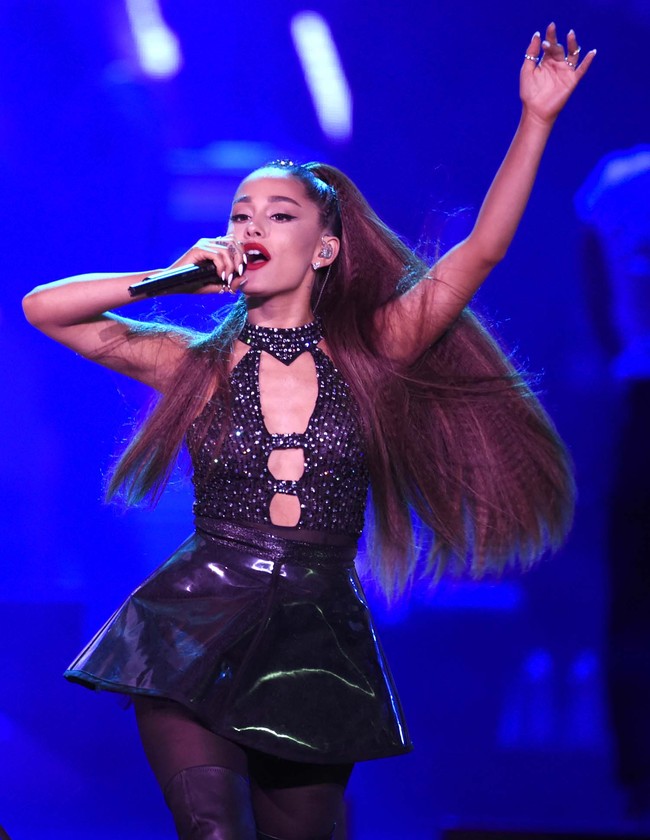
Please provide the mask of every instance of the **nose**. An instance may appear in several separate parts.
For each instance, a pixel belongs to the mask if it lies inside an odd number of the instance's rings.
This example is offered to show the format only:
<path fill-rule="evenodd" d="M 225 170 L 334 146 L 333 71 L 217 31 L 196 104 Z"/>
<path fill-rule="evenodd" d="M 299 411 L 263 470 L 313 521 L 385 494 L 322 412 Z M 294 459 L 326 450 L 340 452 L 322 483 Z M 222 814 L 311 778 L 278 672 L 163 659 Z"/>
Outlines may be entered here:
<path fill-rule="evenodd" d="M 246 237 L 251 238 L 256 238 L 264 236 L 264 228 L 261 222 L 255 217 L 251 217 L 247 223 L 244 232 Z"/>

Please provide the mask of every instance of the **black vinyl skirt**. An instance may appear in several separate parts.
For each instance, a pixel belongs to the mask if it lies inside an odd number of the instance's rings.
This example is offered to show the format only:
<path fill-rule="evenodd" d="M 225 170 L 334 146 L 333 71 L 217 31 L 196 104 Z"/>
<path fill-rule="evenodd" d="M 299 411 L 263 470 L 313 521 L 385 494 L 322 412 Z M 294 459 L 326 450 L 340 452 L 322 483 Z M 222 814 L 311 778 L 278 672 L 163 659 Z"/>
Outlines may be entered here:
<path fill-rule="evenodd" d="M 406 753 L 411 745 L 397 692 L 373 624 L 354 565 L 355 548 L 293 541 L 234 523 L 198 520 L 196 532 L 125 601 L 64 674 L 68 679 L 96 689 L 169 698 L 186 706 L 209 729 L 242 745 L 290 760 L 318 763 L 346 763 Z"/>

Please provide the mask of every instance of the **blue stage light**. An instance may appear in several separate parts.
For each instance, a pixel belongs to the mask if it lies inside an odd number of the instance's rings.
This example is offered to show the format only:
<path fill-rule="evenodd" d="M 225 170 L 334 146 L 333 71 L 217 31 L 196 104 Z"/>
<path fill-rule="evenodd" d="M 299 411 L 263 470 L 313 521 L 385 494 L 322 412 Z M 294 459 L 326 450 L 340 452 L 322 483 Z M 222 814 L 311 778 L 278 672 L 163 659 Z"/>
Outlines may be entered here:
<path fill-rule="evenodd" d="M 182 66 L 182 55 L 178 39 L 164 20 L 157 0 L 126 0 L 126 8 L 140 66 L 146 74 L 155 78 L 168 78 L 177 74 Z"/>
<path fill-rule="evenodd" d="M 331 139 L 339 141 L 351 139 L 352 131 L 352 95 L 329 26 L 322 16 L 313 12 L 301 12 L 293 17 L 291 24 L 291 32 L 294 43 L 322 130 Z"/>

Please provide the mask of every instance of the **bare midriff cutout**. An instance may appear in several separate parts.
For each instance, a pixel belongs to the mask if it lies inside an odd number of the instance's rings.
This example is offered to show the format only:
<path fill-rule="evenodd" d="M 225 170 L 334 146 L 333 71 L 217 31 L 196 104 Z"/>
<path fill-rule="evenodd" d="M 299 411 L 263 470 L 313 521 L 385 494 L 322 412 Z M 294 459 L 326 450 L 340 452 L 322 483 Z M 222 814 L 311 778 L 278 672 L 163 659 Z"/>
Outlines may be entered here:
<path fill-rule="evenodd" d="M 262 352 L 260 356 L 259 383 L 260 403 L 265 427 L 270 434 L 282 434 L 303 433 L 307 430 L 318 396 L 318 384 L 314 360 L 310 352 L 304 352 L 288 366 L 266 353 Z M 269 454 L 268 469 L 276 480 L 299 480 L 304 472 L 304 452 L 302 448 L 276 448 Z M 300 500 L 297 494 L 276 493 L 270 501 L 269 516 L 272 524 L 284 526 L 296 526 L 300 518 Z"/>
<path fill-rule="evenodd" d="M 272 524 L 283 526 L 295 526 L 299 523 L 301 510 L 298 496 L 294 494 L 286 494 L 276 493 L 272 498 L 269 507 L 269 515 Z"/>
<path fill-rule="evenodd" d="M 286 449 L 274 449 L 270 454 L 268 460 L 268 468 L 273 477 L 279 480 L 299 480 L 304 473 L 304 450 L 301 448 L 288 448 Z"/>
<path fill-rule="evenodd" d="M 292 448 L 288 449 L 274 449 L 270 454 L 268 460 L 268 468 L 274 478 L 280 480 L 295 481 L 300 479 L 304 473 L 304 450 L 300 448 Z M 299 497 L 295 494 L 276 493 L 272 498 L 269 510 L 269 515 L 272 523 L 276 525 L 297 525 L 300 518 L 300 504 Z"/>

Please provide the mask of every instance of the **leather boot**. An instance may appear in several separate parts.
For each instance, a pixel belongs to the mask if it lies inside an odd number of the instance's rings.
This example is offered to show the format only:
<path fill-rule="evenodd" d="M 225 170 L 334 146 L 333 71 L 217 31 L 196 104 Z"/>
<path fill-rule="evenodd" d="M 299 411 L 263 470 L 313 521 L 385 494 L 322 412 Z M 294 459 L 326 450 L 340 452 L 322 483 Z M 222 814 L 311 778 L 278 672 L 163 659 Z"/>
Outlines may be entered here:
<path fill-rule="evenodd" d="M 228 768 L 217 766 L 197 766 L 182 770 L 169 781 L 164 792 L 165 800 L 172 813 L 180 840 L 256 840 L 256 831 L 248 780 Z"/>

